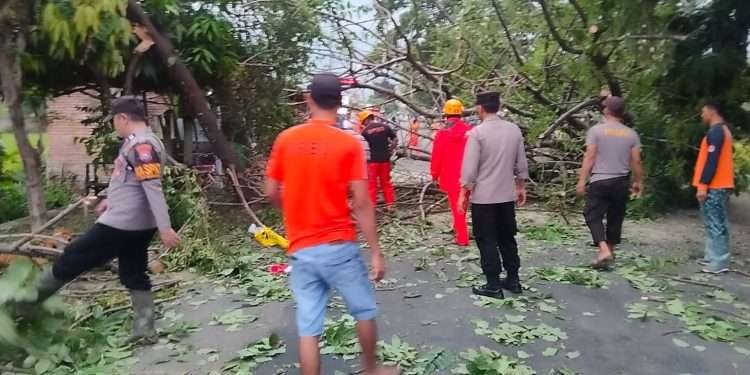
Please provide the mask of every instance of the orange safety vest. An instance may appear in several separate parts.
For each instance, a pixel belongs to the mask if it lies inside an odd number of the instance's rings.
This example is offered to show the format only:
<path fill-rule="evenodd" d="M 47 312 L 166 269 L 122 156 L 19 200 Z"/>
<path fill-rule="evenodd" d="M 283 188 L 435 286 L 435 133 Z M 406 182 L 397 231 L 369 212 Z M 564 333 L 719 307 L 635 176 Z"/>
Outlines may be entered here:
<path fill-rule="evenodd" d="M 731 133 L 726 125 L 722 125 L 725 137 L 722 147 L 716 172 L 712 180 L 708 185 L 708 189 L 731 189 L 735 187 L 734 182 L 733 149 L 732 145 L 733 141 Z M 693 181 L 693 186 L 698 187 L 701 185 L 700 180 L 706 163 L 708 158 L 709 150 L 709 146 L 707 141 L 707 137 L 704 137 L 701 143 L 700 149 L 696 163 Z"/>

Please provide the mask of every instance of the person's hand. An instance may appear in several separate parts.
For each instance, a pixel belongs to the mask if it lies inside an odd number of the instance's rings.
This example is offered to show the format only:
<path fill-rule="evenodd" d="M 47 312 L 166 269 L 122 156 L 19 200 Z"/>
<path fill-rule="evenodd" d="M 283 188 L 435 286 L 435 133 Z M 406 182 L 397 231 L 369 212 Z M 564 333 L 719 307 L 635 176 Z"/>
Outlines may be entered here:
<path fill-rule="evenodd" d="M 102 215 L 106 210 L 108 206 L 108 201 L 107 199 L 103 199 L 96 207 L 95 210 L 97 214 L 98 215 Z"/>
<path fill-rule="evenodd" d="M 462 193 L 459 194 L 457 205 L 460 214 L 462 214 L 462 215 L 466 213 L 468 208 L 468 203 L 467 199 L 466 194 L 462 192 Z"/>
<path fill-rule="evenodd" d="M 701 189 L 699 188 L 696 194 L 696 197 L 698 201 L 702 204 L 706 201 L 708 192 L 707 189 Z"/>
<path fill-rule="evenodd" d="M 632 185 L 631 189 L 631 193 L 635 198 L 639 198 L 642 196 L 643 192 L 643 186 L 641 182 L 634 182 Z"/>
<path fill-rule="evenodd" d="M 579 197 L 584 197 L 586 194 L 586 185 L 585 181 L 579 181 L 576 187 L 576 195 Z"/>
<path fill-rule="evenodd" d="M 171 228 L 163 229 L 159 230 L 161 240 L 165 248 L 169 249 L 178 246 L 180 242 L 180 238 L 178 234 Z"/>
<path fill-rule="evenodd" d="M 517 200 L 516 202 L 518 207 L 522 207 L 526 204 L 527 200 L 527 192 L 525 187 L 521 188 L 517 188 L 516 191 L 517 196 Z"/>
<path fill-rule="evenodd" d="M 386 271 L 385 260 L 383 254 L 379 251 L 372 251 L 371 262 L 371 268 L 372 268 L 370 276 L 371 281 L 377 282 L 383 279 L 385 275 Z"/>

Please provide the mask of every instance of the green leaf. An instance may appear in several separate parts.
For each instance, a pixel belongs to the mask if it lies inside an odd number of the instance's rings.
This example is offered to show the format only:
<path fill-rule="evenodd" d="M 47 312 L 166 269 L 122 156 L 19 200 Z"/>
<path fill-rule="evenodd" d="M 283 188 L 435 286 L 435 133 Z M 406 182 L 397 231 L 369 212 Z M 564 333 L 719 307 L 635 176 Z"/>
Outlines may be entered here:
<path fill-rule="evenodd" d="M 579 351 L 576 351 L 572 352 L 568 352 L 566 355 L 567 358 L 570 359 L 574 359 L 580 357 L 580 353 L 581 354 Z"/>
<path fill-rule="evenodd" d="M 742 347 L 736 346 L 735 345 L 734 350 L 737 352 L 741 354 L 746 356 L 750 356 L 750 350 L 747 349 Z"/>
<path fill-rule="evenodd" d="M 675 345 L 682 348 L 689 347 L 690 345 L 686 342 L 682 340 L 675 338 L 672 339 L 672 340 L 674 344 Z"/>
<path fill-rule="evenodd" d="M 517 353 L 517 357 L 521 359 L 527 359 L 532 357 L 532 355 L 524 351 L 520 350 L 518 350 Z"/>
<path fill-rule="evenodd" d="M 0 341 L 13 346 L 20 346 L 20 338 L 17 333 L 15 324 L 13 320 L 10 316 L 8 312 L 1 308 L 0 309 Z"/>
<path fill-rule="evenodd" d="M 49 359 L 43 358 L 38 361 L 34 367 L 35 372 L 38 374 L 43 374 L 47 372 L 51 369 L 52 365 L 52 363 Z"/>
<path fill-rule="evenodd" d="M 551 357 L 556 355 L 558 351 L 558 349 L 554 347 L 547 347 L 542 353 L 543 356 L 546 357 Z"/>

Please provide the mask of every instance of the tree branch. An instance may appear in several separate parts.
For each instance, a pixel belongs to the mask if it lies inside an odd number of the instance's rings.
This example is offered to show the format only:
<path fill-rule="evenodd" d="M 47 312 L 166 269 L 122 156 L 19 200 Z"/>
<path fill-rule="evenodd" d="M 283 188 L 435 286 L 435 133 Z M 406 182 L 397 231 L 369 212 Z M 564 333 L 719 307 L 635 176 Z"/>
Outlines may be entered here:
<path fill-rule="evenodd" d="M 535 0 L 540 4 L 543 15 L 552 36 L 562 49 L 567 52 L 572 54 L 581 55 L 584 51 L 571 45 L 568 41 L 566 41 L 556 28 L 549 10 L 547 2 L 544 0 Z"/>
<path fill-rule="evenodd" d="M 362 88 L 369 89 L 378 93 L 384 95 L 391 97 L 406 105 L 414 111 L 426 117 L 431 118 L 436 118 L 440 117 L 440 114 L 427 110 L 414 103 L 403 96 L 391 90 L 386 89 L 382 87 L 365 83 L 356 83 L 358 84 L 350 88 Z"/>
<path fill-rule="evenodd" d="M 584 109 L 599 103 L 599 98 L 591 98 L 573 107 L 566 112 L 560 116 L 542 133 L 538 136 L 538 140 L 541 142 L 551 135 L 559 126 L 571 116 L 576 113 Z"/>
<path fill-rule="evenodd" d="M 525 62 L 521 56 L 514 42 L 507 23 L 502 14 L 502 10 L 496 0 L 490 0 L 493 6 L 496 14 L 500 22 L 512 51 L 515 58 L 519 65 L 524 66 Z"/>
<path fill-rule="evenodd" d="M 588 18 L 583 8 L 578 1 L 579 0 L 568 0 L 575 9 L 584 27 L 588 28 L 590 26 L 589 23 Z"/>

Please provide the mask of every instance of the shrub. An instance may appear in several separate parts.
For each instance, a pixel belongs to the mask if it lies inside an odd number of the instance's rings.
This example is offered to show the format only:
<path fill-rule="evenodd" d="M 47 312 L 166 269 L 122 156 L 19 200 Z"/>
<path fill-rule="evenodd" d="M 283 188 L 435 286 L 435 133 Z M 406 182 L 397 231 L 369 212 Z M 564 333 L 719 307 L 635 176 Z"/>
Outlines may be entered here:
<path fill-rule="evenodd" d="M 5 181 L 0 181 L 0 222 L 5 222 L 28 216 L 26 191 L 22 176 L 18 176 L 15 178 L 11 178 Z M 44 190 L 45 204 L 48 209 L 52 209 L 64 207 L 71 203 L 75 195 L 74 182 L 74 178 L 63 176 L 51 176 L 44 181 Z"/>
<path fill-rule="evenodd" d="M 750 141 L 743 140 L 734 142 L 734 153 L 735 181 L 736 188 L 734 193 L 738 194 L 748 190 L 750 187 Z"/>

